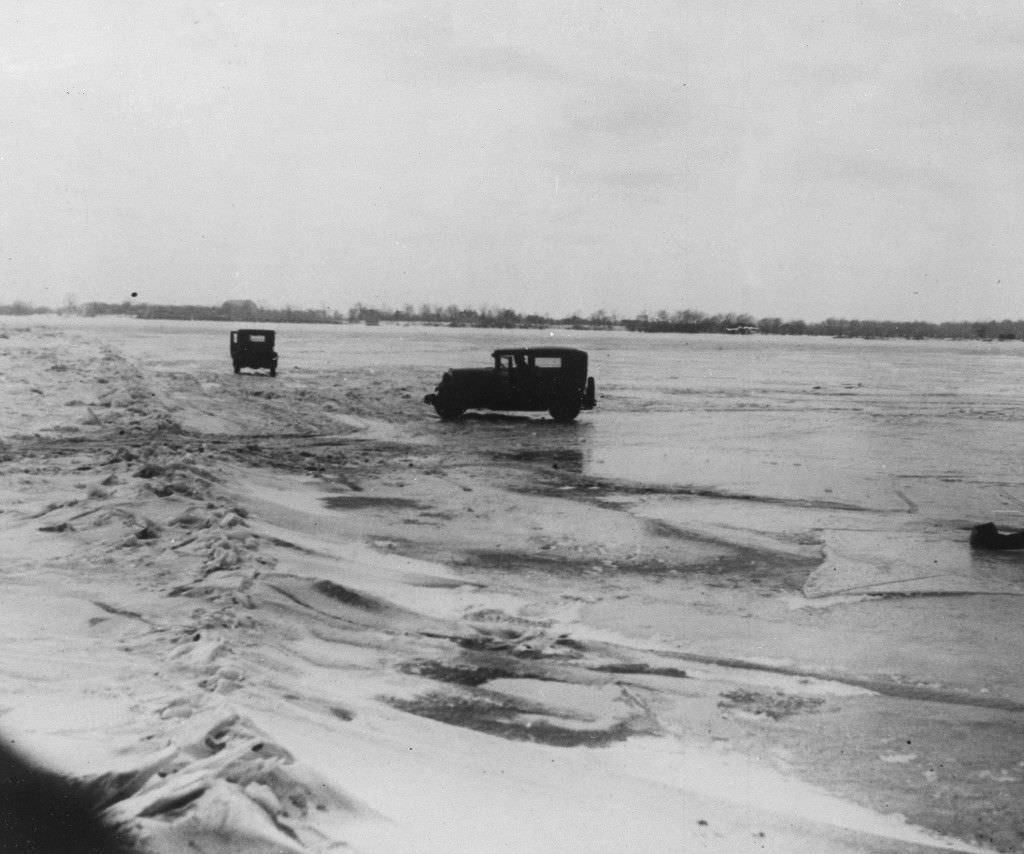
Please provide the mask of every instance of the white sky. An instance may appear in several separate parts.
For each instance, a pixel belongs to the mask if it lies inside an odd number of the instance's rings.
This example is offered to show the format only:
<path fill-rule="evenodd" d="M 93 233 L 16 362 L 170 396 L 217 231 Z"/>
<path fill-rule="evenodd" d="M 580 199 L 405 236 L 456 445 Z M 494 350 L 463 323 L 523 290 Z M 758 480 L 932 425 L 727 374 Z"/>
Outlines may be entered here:
<path fill-rule="evenodd" d="M 205 303 L 248 297 L 270 306 L 347 308 L 355 303 L 492 305 L 548 313 L 695 309 L 814 320 L 830 316 L 927 320 L 1020 317 L 1024 259 L 1024 19 L 1017 3 L 938 0 L 750 0 L 638 0 L 613 5 L 592 0 L 166 0 L 42 0 L 8 3 L 0 43 L 0 299 L 59 306 L 69 293 L 86 300 Z"/>

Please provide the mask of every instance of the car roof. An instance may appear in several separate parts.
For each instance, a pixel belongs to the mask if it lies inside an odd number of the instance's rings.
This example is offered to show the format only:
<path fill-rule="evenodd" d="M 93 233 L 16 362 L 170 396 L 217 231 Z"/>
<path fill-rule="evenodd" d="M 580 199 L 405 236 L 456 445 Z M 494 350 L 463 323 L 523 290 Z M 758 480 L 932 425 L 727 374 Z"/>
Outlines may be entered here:
<path fill-rule="evenodd" d="M 274 330 L 264 329 L 251 329 L 247 328 L 245 329 L 241 329 L 235 330 L 236 333 L 241 334 L 251 334 L 274 335 Z"/>
<path fill-rule="evenodd" d="M 529 347 L 525 348 L 505 348 L 497 349 L 492 352 L 492 357 L 498 357 L 506 355 L 529 354 L 536 356 L 551 356 L 551 357 L 568 355 L 585 356 L 587 352 L 575 348 L 553 347 Z"/>

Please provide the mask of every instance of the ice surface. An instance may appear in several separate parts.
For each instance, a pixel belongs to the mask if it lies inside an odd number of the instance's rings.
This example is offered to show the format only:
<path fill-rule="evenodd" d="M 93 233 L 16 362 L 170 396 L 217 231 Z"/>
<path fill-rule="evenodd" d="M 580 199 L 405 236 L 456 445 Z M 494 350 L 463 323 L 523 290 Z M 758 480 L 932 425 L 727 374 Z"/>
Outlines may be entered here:
<path fill-rule="evenodd" d="M 71 775 L 118 781 L 110 813 L 160 850 L 433 851 L 830 851 L 1011 850 L 1021 826 L 1013 739 L 1024 694 L 1017 656 L 1022 565 L 1015 555 L 972 555 L 966 542 L 970 524 L 990 520 L 1012 530 L 1024 506 L 1024 478 L 1016 451 L 1022 409 L 1018 344 L 804 340 L 336 326 L 279 328 L 277 379 L 231 375 L 226 325 L 54 319 L 2 322 L 5 406 L 0 417 L 0 530 L 4 538 L 1 675 L 4 732 Z M 598 385 L 599 409 L 557 429 L 547 419 L 492 417 L 442 425 L 419 401 L 447 366 L 482 364 L 493 346 L 543 343 L 585 347 Z"/>

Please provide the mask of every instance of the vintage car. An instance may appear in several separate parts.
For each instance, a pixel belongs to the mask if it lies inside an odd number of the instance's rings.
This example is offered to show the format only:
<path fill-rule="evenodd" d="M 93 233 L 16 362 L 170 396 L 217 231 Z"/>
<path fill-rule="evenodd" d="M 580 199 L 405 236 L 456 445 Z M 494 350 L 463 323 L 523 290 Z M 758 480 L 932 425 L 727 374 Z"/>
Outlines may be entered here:
<path fill-rule="evenodd" d="M 239 329 L 231 332 L 230 343 L 230 353 L 235 373 L 239 373 L 242 368 L 261 369 L 269 369 L 270 376 L 276 376 L 278 356 L 274 349 L 275 335 L 274 330 L 258 329 Z"/>
<path fill-rule="evenodd" d="M 451 369 L 445 372 L 434 393 L 425 396 L 424 403 L 432 404 L 441 419 L 456 419 L 469 409 L 482 409 L 506 411 L 548 411 L 556 421 L 565 422 L 573 421 L 582 409 L 593 409 L 596 403 L 594 379 L 587 376 L 588 358 L 586 351 L 569 348 L 544 347 L 540 348 L 507 348 L 493 351 L 493 367 L 485 368 Z"/>

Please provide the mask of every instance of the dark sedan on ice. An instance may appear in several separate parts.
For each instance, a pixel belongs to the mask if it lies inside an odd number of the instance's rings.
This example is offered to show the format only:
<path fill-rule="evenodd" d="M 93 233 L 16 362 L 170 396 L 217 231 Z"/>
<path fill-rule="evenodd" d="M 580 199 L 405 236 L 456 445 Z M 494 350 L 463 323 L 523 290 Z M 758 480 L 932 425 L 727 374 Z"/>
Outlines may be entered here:
<path fill-rule="evenodd" d="M 441 419 L 456 419 L 469 409 L 508 411 L 548 411 L 556 421 L 570 422 L 583 410 L 593 409 L 596 404 L 595 380 L 588 376 L 588 357 L 586 351 L 570 348 L 538 347 L 534 348 L 506 348 L 492 351 L 493 367 L 452 369 L 445 372 L 435 391 L 425 396 L 424 402 L 433 405 Z"/>

